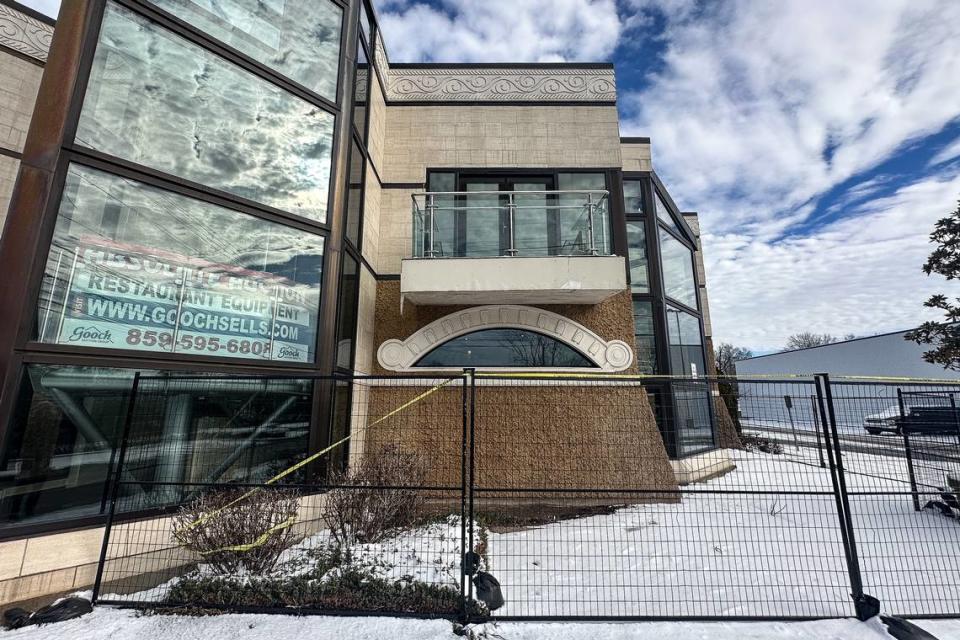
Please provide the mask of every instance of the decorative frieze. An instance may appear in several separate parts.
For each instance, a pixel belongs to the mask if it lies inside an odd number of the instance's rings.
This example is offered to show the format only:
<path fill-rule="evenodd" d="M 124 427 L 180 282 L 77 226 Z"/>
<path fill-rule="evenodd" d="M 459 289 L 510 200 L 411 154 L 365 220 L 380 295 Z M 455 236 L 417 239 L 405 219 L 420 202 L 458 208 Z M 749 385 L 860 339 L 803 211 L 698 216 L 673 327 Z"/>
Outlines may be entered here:
<path fill-rule="evenodd" d="M 53 26 L 22 13 L 4 4 L 0 4 L 0 45 L 16 51 L 42 62 L 46 62 L 54 28 Z"/>
<path fill-rule="evenodd" d="M 568 68 L 532 65 L 527 68 L 507 68 L 483 67 L 391 68 L 389 74 L 389 99 L 394 102 L 415 102 L 428 101 L 451 102 L 514 102 L 518 101 L 541 102 L 612 102 L 616 100 L 615 78 L 612 68 Z"/>

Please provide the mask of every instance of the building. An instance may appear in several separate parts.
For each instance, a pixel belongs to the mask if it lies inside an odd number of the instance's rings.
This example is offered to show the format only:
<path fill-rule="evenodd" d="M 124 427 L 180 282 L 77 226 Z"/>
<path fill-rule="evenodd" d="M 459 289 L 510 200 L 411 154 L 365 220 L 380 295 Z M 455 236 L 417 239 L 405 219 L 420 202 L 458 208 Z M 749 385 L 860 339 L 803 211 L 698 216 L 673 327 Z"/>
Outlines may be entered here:
<path fill-rule="evenodd" d="M 850 339 L 826 345 L 758 356 L 736 362 L 737 375 L 742 377 L 783 374 L 811 374 L 826 373 L 837 377 L 860 378 L 907 378 L 941 380 L 960 380 L 960 373 L 944 369 L 942 366 L 926 362 L 922 355 L 931 348 L 905 339 L 910 330 L 901 331 Z"/>
<path fill-rule="evenodd" d="M 555 372 L 585 371 L 701 377 L 711 368 L 707 302 L 696 214 L 680 212 L 652 166 L 649 138 L 620 138 L 614 70 L 610 64 L 391 64 L 372 8 L 356 0 L 288 0 L 278 12 L 272 3 L 234 2 L 235 14 L 214 14 L 196 0 L 75 0 L 63 3 L 22 151 L 0 244 L 1 270 L 0 291 L 0 602 L 89 585 L 96 566 L 109 484 L 134 372 L 274 376 L 283 380 L 254 395 L 244 384 L 224 383 L 213 397 L 178 381 L 162 388 L 159 423 L 136 426 L 149 443 L 164 443 L 178 455 L 149 466 L 150 481 L 263 478 L 363 424 L 357 407 L 391 403 L 388 389 L 359 393 L 316 376 L 456 372 L 466 367 Z M 650 469 L 611 471 L 618 481 L 640 473 L 669 488 L 725 469 L 711 396 L 702 383 L 681 394 L 653 380 L 604 392 L 629 396 L 637 427 L 630 444 L 649 453 Z M 241 413 L 247 435 L 257 424 L 283 427 L 235 457 L 227 447 L 216 469 L 186 461 L 187 450 L 220 446 Z M 582 428 L 574 398 L 562 424 L 539 421 L 536 400 L 554 391 L 533 386 L 524 390 L 515 421 L 571 430 Z M 0 65 L 40 73 L 15 42 L 0 41 Z M 46 33 L 50 25 L 6 0 L 0 0 L 5 15 Z M 516 391 L 488 385 L 481 393 L 507 400 Z M 592 455 L 603 456 L 624 443 L 598 442 Z M 511 429 L 506 420 L 483 428 Z M 21 99 L 33 97 L 24 80 Z"/>
<path fill-rule="evenodd" d="M 905 339 L 908 330 L 889 333 L 846 340 L 826 345 L 753 357 L 736 362 L 737 375 L 742 379 L 768 379 L 783 375 L 803 375 L 827 374 L 846 389 L 835 403 L 836 418 L 840 427 L 862 434 L 867 416 L 877 419 L 900 414 L 899 404 L 902 398 L 905 413 L 913 406 L 946 406 L 960 402 L 951 386 L 921 385 L 911 384 L 909 380 L 959 380 L 960 373 L 925 361 L 922 354 L 930 348 Z M 779 426 L 785 413 L 785 405 L 781 398 L 768 397 L 763 382 L 744 382 L 739 385 L 740 393 L 754 396 L 751 402 L 752 414 L 740 416 L 744 423 L 759 426 Z M 800 390 L 799 386 L 792 392 L 794 402 L 803 406 L 796 410 L 799 416 L 808 415 L 804 428 L 811 428 L 814 422 L 805 395 L 810 393 L 810 389 Z"/>

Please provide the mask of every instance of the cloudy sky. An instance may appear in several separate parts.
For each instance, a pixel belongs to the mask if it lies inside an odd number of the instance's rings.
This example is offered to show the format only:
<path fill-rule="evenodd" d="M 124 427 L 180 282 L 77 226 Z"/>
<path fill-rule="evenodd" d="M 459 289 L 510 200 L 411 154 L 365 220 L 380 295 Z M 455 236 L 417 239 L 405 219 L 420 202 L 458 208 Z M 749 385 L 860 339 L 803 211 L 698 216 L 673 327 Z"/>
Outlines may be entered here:
<path fill-rule="evenodd" d="M 956 284 L 923 275 L 920 267 L 931 248 L 926 239 L 935 220 L 952 210 L 960 197 L 960 1 L 946 0 L 604 0 L 375 0 L 392 61 L 612 61 L 616 64 L 623 134 L 652 137 L 654 165 L 681 208 L 701 213 L 715 338 L 763 352 L 780 348 L 789 334 L 802 331 L 865 335 L 912 327 L 928 317 L 921 304 L 932 291 L 956 292 Z M 57 0 L 36 0 L 27 3 L 50 12 Z"/>

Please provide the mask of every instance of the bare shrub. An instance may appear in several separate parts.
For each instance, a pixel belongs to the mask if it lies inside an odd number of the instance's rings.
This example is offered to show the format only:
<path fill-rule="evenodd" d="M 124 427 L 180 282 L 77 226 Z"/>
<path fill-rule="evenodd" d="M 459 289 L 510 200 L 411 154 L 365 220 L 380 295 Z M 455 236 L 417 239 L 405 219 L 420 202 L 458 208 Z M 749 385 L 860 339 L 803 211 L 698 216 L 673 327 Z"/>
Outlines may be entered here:
<path fill-rule="evenodd" d="M 350 487 L 333 489 L 325 495 L 323 517 L 335 541 L 341 545 L 378 542 L 397 530 L 411 525 L 423 503 L 422 494 L 416 489 L 424 484 L 426 473 L 426 463 L 422 455 L 403 452 L 393 445 L 365 456 L 357 468 L 332 475 L 331 484 Z"/>
<path fill-rule="evenodd" d="M 265 575 L 275 566 L 281 554 L 296 542 L 292 526 L 282 526 L 293 522 L 297 515 L 300 497 L 295 491 L 259 489 L 240 499 L 247 491 L 239 489 L 209 491 L 183 507 L 173 519 L 172 535 L 179 544 L 201 556 L 204 562 L 220 574 L 234 574 L 243 569 L 251 575 Z"/>

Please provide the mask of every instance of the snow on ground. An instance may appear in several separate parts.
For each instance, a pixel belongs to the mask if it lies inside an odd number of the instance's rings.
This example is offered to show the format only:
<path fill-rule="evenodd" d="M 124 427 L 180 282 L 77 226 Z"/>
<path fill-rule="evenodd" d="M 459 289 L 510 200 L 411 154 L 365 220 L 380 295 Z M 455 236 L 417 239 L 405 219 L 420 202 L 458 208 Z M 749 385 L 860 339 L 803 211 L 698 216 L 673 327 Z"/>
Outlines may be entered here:
<path fill-rule="evenodd" d="M 689 486 L 679 503 L 634 504 L 611 513 L 488 535 L 486 568 L 500 581 L 507 604 L 494 615 L 683 617 L 688 616 L 853 616 L 849 578 L 830 472 L 820 466 L 815 449 L 786 447 L 783 455 L 729 451 L 737 469 L 712 481 Z M 936 614 L 960 610 L 960 523 L 928 510 L 913 511 L 904 458 L 851 452 L 843 455 L 865 591 L 881 600 L 884 612 L 903 615 Z M 459 586 L 459 518 L 448 518 L 374 545 L 355 545 L 352 550 L 355 560 L 383 578 Z M 286 574 L 297 573 L 297 556 L 328 541 L 324 532 L 311 537 L 285 554 Z M 125 596 L 131 600 L 154 601 L 171 583 L 150 592 Z"/>
<path fill-rule="evenodd" d="M 365 618 L 234 614 L 207 617 L 149 616 L 103 606 L 81 618 L 61 623 L 0 633 L 3 640 L 141 640 L 146 637 L 155 640 L 287 640 L 341 638 L 352 640 L 457 640 L 449 621 L 369 617 Z M 677 640 L 887 640 L 892 638 L 877 619 L 864 623 L 854 620 L 827 620 L 813 622 L 717 623 L 499 623 L 473 628 L 478 634 L 486 629 L 490 638 L 501 637 L 505 640 L 632 640 L 638 638 L 667 638 Z M 943 640 L 960 637 L 960 624 L 950 622 L 924 623 Z"/>
<path fill-rule="evenodd" d="M 829 470 L 820 467 L 813 451 L 787 448 L 783 456 L 730 451 L 738 470 L 706 483 L 692 486 L 681 502 L 628 506 L 613 514 L 566 521 L 514 532 L 490 534 L 488 554 L 490 570 L 500 581 L 507 604 L 496 615 L 707 616 L 849 616 L 853 614 L 848 572 Z M 866 592 L 879 598 L 887 612 L 919 614 L 960 611 L 960 523 L 928 510 L 914 512 L 909 494 L 853 495 L 850 501 Z M 863 454 L 844 454 L 849 491 L 908 491 L 904 459 Z M 710 493 L 714 490 L 790 490 L 806 494 L 759 495 Z"/>

